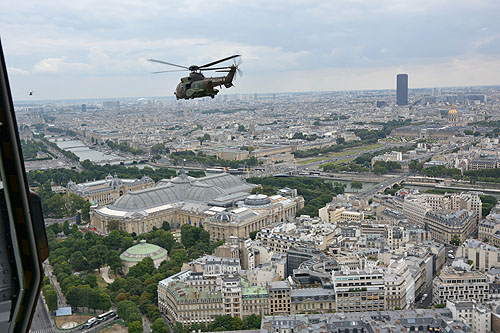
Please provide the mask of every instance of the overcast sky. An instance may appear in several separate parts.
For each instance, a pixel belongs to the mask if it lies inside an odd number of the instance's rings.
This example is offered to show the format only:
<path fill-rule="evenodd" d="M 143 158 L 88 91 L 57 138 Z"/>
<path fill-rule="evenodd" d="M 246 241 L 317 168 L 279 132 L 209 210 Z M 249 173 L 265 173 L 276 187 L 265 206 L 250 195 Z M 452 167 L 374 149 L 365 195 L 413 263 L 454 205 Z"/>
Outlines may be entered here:
<path fill-rule="evenodd" d="M 170 69 L 166 66 L 147 62 L 152 58 L 185 65 L 202 64 L 239 52 L 243 55 L 243 75 L 227 93 L 248 93 L 372 89 L 394 89 L 396 73 L 409 73 L 409 88 L 426 87 L 500 84 L 500 1 L 496 0 L 338 0 L 309 1 L 305 0 L 265 0 L 261 1 L 241 0 L 164 0 L 152 1 L 140 0 L 3 1 L 0 13 L 0 31 L 14 98 L 18 100 L 29 99 L 28 92 L 34 89 L 36 99 L 96 98 L 117 97 L 170 96 L 183 73 L 152 75 L 151 71 Z"/>

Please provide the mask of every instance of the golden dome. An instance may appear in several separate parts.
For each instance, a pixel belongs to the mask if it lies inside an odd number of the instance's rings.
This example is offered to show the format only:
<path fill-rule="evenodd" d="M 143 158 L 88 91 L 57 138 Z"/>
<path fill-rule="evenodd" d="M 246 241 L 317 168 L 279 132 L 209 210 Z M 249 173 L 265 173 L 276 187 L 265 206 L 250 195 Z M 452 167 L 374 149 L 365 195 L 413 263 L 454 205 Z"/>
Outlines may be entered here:
<path fill-rule="evenodd" d="M 456 114 L 458 113 L 454 106 L 454 104 L 452 104 L 452 108 L 449 110 L 448 114 Z"/>

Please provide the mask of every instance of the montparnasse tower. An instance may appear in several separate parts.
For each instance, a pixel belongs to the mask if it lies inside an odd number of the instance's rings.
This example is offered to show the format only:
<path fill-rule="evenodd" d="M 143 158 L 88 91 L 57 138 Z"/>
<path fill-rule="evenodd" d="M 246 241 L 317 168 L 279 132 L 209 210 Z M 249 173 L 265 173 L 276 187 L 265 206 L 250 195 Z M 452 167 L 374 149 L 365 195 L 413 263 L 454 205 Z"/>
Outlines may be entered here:
<path fill-rule="evenodd" d="M 448 121 L 452 124 L 457 125 L 459 121 L 459 116 L 458 112 L 455 108 L 454 104 L 452 102 L 452 106 L 448 113 L 448 117 L 447 115 Z"/>

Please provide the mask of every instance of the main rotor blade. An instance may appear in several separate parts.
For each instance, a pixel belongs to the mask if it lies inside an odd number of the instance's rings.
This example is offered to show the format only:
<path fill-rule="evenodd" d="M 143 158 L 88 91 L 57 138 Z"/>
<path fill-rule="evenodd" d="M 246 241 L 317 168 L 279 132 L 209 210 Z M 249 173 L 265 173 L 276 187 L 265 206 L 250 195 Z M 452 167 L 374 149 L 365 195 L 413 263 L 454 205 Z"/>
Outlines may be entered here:
<path fill-rule="evenodd" d="M 152 72 L 152 74 L 166 73 L 169 72 L 185 72 L 185 70 L 169 70 L 165 71 L 160 71 Z"/>
<path fill-rule="evenodd" d="M 209 67 L 224 61 L 232 59 L 241 56 L 239 55 L 234 55 L 232 56 L 215 61 L 198 67 L 200 68 L 200 69 L 205 67 Z"/>
<path fill-rule="evenodd" d="M 190 69 L 188 67 L 175 64 L 162 61 L 160 60 L 150 59 L 147 61 L 153 62 L 169 65 L 182 68 L 186 69 Z"/>
<path fill-rule="evenodd" d="M 228 66 L 226 67 L 219 67 L 211 68 L 201 69 L 202 71 L 215 70 L 229 69 L 232 67 Z"/>
<path fill-rule="evenodd" d="M 238 58 L 233 60 L 235 66 L 238 67 L 242 64 L 243 60 L 242 61 L 242 56 L 238 57 Z"/>

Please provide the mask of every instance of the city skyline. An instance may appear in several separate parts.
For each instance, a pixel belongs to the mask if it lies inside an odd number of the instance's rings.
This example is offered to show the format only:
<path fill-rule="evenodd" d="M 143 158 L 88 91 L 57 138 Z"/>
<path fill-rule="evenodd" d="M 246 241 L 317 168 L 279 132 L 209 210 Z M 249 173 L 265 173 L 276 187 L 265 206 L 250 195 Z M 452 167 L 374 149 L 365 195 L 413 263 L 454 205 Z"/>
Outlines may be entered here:
<path fill-rule="evenodd" d="M 105 101 L 133 101 L 141 99 L 162 100 L 176 101 L 175 95 L 172 94 L 172 96 L 168 95 L 164 96 L 118 96 L 100 97 L 66 98 L 34 99 L 28 96 L 24 99 L 15 99 L 13 104 L 26 105 L 34 105 L 53 102 L 66 104 L 77 103 L 97 103 Z M 259 97 L 276 95 L 277 96 L 284 95 L 328 93 L 339 93 L 372 92 L 385 92 L 390 91 L 394 92 L 394 98 L 397 94 L 397 87 L 393 88 L 381 89 L 363 89 L 341 90 L 293 91 L 273 92 L 273 91 L 257 93 L 224 93 L 227 91 L 222 91 L 222 93 L 217 96 L 219 97 L 223 96 L 236 97 L 248 96 L 253 97 L 256 95 Z M 500 84 L 496 85 L 478 85 L 456 86 L 430 87 L 418 87 L 408 88 L 409 97 L 412 90 L 415 91 L 429 90 L 431 94 L 433 89 L 449 89 L 454 91 L 458 89 L 473 89 L 498 88 Z"/>
<path fill-rule="evenodd" d="M 412 76 L 410 88 L 485 85 L 499 85 L 498 34 L 500 27 L 495 17 L 499 4 L 492 1 L 471 4 L 450 2 L 404 2 L 386 1 L 368 5 L 354 2 L 322 4 L 314 1 L 292 3 L 278 2 L 271 5 L 261 3 L 237 4 L 230 2 L 207 4 L 200 2 L 178 5 L 170 3 L 150 3 L 146 6 L 138 2 L 117 3 L 110 1 L 103 3 L 65 3 L 51 2 L 41 7 L 35 2 L 12 5 L 8 4 L 3 12 L 0 26 L 13 95 L 16 100 L 29 99 L 26 92 L 34 90 L 33 99 L 68 99 L 141 96 L 171 96 L 182 73 L 153 76 L 149 72 L 165 68 L 146 62 L 150 57 L 185 65 L 199 64 L 238 52 L 243 53 L 242 69 L 246 74 L 236 82 L 232 94 L 345 90 L 394 89 L 394 74 L 404 72 Z M 283 16 L 288 17 L 277 24 L 275 19 Z"/>

